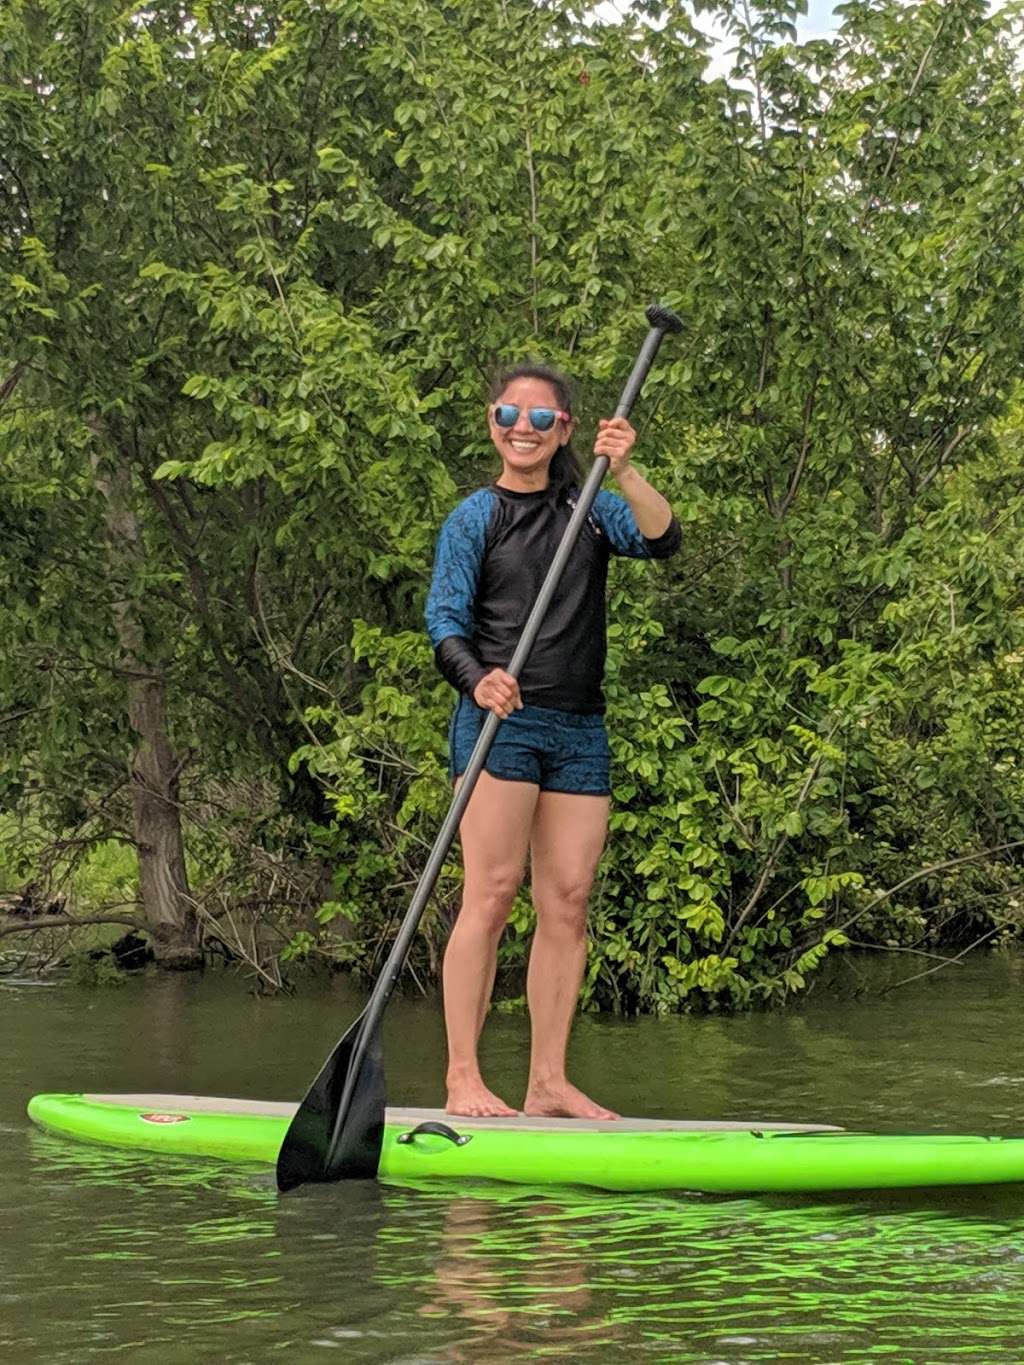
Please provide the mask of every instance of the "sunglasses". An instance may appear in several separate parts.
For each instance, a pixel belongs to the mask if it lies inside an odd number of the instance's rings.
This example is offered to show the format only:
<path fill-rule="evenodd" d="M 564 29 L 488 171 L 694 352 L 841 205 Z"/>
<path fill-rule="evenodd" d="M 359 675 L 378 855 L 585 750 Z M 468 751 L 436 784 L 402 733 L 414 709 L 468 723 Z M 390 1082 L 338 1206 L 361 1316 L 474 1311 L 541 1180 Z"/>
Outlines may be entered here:
<path fill-rule="evenodd" d="M 526 415 L 532 427 L 539 432 L 550 431 L 556 420 L 571 421 L 571 415 L 565 411 L 544 407 L 532 407 L 526 410 Z M 492 409 L 492 415 L 496 425 L 502 428 L 512 428 L 520 416 L 521 408 L 514 404 L 495 404 Z"/>

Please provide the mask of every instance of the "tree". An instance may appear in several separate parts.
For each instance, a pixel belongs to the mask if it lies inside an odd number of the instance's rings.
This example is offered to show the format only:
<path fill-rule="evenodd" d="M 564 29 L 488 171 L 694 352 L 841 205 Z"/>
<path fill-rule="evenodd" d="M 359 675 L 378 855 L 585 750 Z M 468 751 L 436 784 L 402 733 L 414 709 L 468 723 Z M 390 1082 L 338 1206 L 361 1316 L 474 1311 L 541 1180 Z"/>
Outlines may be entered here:
<path fill-rule="evenodd" d="M 292 948 L 371 968 L 447 799 L 441 763 L 447 691 L 433 673 L 418 619 L 435 531 L 457 496 L 489 476 L 480 415 L 484 375 L 495 361 L 538 350 L 580 377 L 585 428 L 612 404 L 647 301 L 662 296 L 688 319 L 686 343 L 658 365 L 640 410 L 642 462 L 671 496 L 689 533 L 682 566 L 654 576 L 615 572 L 609 689 L 617 763 L 615 827 L 595 912 L 589 999 L 602 1007 L 672 1009 L 785 996 L 850 935 L 909 943 L 1001 931 L 987 906 L 1016 887 L 1019 796 L 1019 495 L 1013 406 L 1020 378 L 1020 77 L 1013 58 L 1014 11 L 989 16 L 983 0 L 851 2 L 834 40 L 794 44 L 795 1 L 706 4 L 736 40 L 729 79 L 703 80 L 709 49 L 683 3 L 642 3 L 612 24 L 579 6 L 500 0 L 155 5 L 132 9 L 48 0 L 0 16 L 0 505 L 5 535 L 2 690 L 4 804 L 41 813 L 59 841 L 77 847 L 117 834 L 147 858 L 144 913 L 166 962 L 194 960 L 215 899 L 266 900 L 255 861 L 310 870 L 276 925 Z M 523 899 L 505 953 L 515 968 L 531 911 Z M 434 926 L 415 965 L 429 969 L 444 925 Z M 222 836 L 240 828 L 245 852 L 237 868 Z"/>

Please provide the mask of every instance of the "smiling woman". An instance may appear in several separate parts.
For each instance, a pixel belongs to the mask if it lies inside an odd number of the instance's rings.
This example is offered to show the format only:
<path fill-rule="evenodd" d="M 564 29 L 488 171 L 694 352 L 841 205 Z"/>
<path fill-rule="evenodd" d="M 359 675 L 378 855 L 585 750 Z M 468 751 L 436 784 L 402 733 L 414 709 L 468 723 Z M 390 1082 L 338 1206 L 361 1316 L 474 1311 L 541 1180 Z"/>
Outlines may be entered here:
<path fill-rule="evenodd" d="M 497 482 L 500 487 L 523 492 L 532 492 L 580 479 L 579 465 L 570 443 L 576 425 L 571 412 L 574 399 L 568 381 L 556 371 L 545 366 L 525 365 L 498 375 L 491 387 L 492 403 L 489 410 L 491 440 L 502 459 L 502 472 Z"/>
<path fill-rule="evenodd" d="M 506 1117 L 516 1112 L 484 1084 L 476 1051 L 495 978 L 497 947 L 529 858 L 537 924 L 526 982 L 533 1034 L 525 1113 L 612 1120 L 615 1115 L 580 1092 L 566 1077 L 566 1047 L 585 962 L 587 901 L 607 831 L 610 792 L 609 749 L 604 723 L 605 587 L 610 555 L 661 559 L 679 547 L 680 531 L 667 502 L 630 464 L 636 434 L 624 415 L 601 421 L 593 453 L 605 457 L 623 496 L 598 492 L 534 647 L 517 678 L 507 668 L 576 504 L 583 477 L 570 441 L 575 428 L 573 388 L 564 374 L 533 362 L 499 373 L 490 390 L 489 435 L 502 463 L 496 483 L 470 496 L 448 517 L 440 536 L 426 619 L 440 670 L 460 693 L 449 734 L 451 777 L 459 783 L 490 711 L 502 721 L 460 827 L 465 873 L 463 903 L 446 952 L 443 975 L 449 1056 L 447 1109 L 451 1114 Z"/>

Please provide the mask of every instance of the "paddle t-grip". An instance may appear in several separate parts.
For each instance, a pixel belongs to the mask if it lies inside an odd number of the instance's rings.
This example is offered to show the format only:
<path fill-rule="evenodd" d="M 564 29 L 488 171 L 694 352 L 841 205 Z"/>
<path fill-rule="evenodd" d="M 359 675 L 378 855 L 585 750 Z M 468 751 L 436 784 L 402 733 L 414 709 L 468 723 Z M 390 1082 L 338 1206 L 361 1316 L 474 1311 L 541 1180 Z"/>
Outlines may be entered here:
<path fill-rule="evenodd" d="M 656 304 L 647 308 L 645 315 L 650 326 L 650 330 L 643 344 L 624 388 L 615 412 L 615 416 L 628 417 L 639 394 L 664 336 L 668 333 L 680 333 L 684 327 L 681 319 L 670 308 Z"/>

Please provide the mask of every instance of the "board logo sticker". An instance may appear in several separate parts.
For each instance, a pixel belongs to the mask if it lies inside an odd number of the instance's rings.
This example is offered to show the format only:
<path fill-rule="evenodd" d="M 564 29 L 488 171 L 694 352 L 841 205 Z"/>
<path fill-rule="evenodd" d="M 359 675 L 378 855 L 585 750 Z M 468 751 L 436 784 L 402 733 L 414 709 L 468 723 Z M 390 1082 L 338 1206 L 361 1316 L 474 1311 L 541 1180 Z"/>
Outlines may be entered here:
<path fill-rule="evenodd" d="M 172 1124 L 181 1123 L 189 1121 L 189 1117 L 185 1115 L 151 1112 L 139 1114 L 141 1120 L 148 1123 L 161 1124 Z"/>

